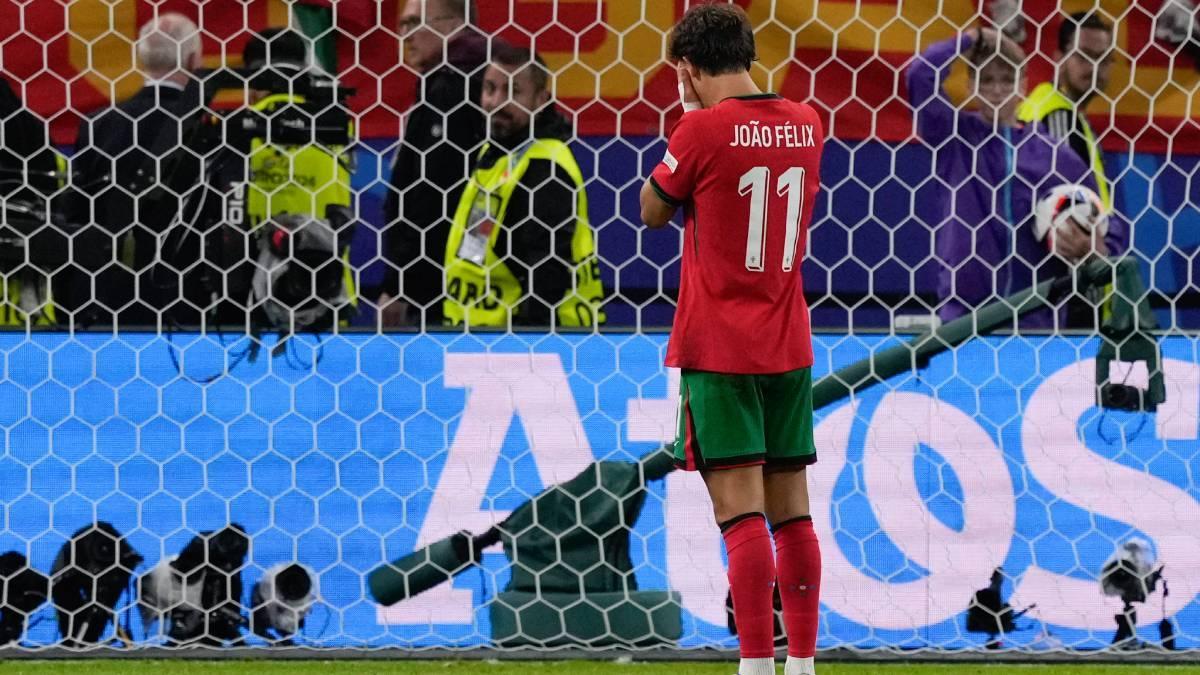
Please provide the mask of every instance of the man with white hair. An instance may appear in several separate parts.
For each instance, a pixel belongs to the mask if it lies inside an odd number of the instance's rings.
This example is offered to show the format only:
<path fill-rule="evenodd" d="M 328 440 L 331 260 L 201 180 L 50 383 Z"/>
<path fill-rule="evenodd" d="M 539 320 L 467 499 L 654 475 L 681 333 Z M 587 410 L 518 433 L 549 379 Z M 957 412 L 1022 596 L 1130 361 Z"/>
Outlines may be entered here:
<path fill-rule="evenodd" d="M 142 25 L 136 47 L 139 69 L 146 80 L 146 87 L 160 85 L 175 89 L 182 90 L 187 81 L 189 73 L 201 65 L 201 42 L 198 28 L 188 17 L 174 13 L 167 13 Z"/>
<path fill-rule="evenodd" d="M 74 248 L 77 271 L 93 277 L 81 279 L 82 296 L 69 303 L 76 324 L 114 324 L 122 327 L 157 326 L 164 299 L 157 297 L 150 270 L 156 254 L 157 235 L 169 225 L 178 208 L 174 200 L 151 199 L 153 190 L 170 170 L 165 160 L 176 145 L 183 143 L 182 121 L 200 105 L 184 92 L 191 73 L 201 65 L 201 41 L 198 26 L 183 14 L 164 13 L 142 25 L 136 45 L 137 69 L 145 84 L 134 96 L 81 122 L 73 164 L 74 180 L 79 196 L 73 214 L 77 222 L 88 226 L 77 235 Z"/>

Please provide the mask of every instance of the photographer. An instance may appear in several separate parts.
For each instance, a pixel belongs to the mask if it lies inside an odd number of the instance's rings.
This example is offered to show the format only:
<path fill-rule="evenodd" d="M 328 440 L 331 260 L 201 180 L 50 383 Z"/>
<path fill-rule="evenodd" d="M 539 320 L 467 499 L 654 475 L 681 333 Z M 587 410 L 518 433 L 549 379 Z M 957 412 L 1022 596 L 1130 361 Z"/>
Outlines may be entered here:
<path fill-rule="evenodd" d="M 172 233 L 165 258 L 165 276 L 183 287 L 171 313 L 174 324 L 245 328 L 251 332 L 276 331 L 285 336 L 297 332 L 328 330 L 347 317 L 355 304 L 354 283 L 346 258 L 351 235 L 350 138 L 349 117 L 339 100 L 343 93 L 332 79 L 310 66 L 307 39 L 290 30 L 270 29 L 252 37 L 243 51 L 244 70 L 207 75 L 209 96 L 218 89 L 243 89 L 249 106 L 222 120 L 201 122 L 196 145 L 204 148 L 217 141 L 204 175 L 205 194 L 198 207 L 184 213 L 189 226 Z"/>

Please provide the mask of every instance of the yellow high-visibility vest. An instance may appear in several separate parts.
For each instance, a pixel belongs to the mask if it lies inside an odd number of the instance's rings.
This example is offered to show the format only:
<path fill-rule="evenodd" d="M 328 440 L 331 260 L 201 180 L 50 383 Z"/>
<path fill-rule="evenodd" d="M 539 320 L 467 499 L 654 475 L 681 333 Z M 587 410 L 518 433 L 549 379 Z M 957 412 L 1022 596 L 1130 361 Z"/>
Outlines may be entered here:
<path fill-rule="evenodd" d="M 1109 210 L 1113 206 L 1112 197 L 1101 154 L 1097 141 L 1083 110 L 1076 111 L 1075 103 L 1062 94 L 1051 82 L 1044 82 L 1036 87 L 1019 107 L 1017 113 L 1019 120 L 1026 122 L 1042 122 L 1049 114 L 1062 110 L 1075 111 L 1081 122 L 1090 157 L 1088 158 L 1097 183 L 1101 200 Z"/>
<path fill-rule="evenodd" d="M 604 296 L 594 238 L 588 217 L 587 199 L 581 171 L 568 146 L 557 139 L 537 139 L 519 153 L 504 155 L 491 165 L 478 167 L 465 187 L 452 222 L 445 250 L 445 299 L 443 309 L 446 322 L 453 325 L 465 323 L 469 326 L 509 327 L 513 316 L 519 316 L 521 302 L 532 289 L 523 289 L 506 262 L 495 254 L 495 243 L 505 225 L 505 216 L 513 193 L 533 160 L 551 160 L 570 176 L 576 187 L 577 213 L 571 248 L 575 282 L 560 299 L 542 298 L 546 303 L 557 302 L 557 325 L 567 327 L 584 327 L 604 324 L 605 316 L 601 308 Z M 473 227 L 481 237 L 486 235 L 486 244 L 475 261 L 459 255 L 466 233 Z M 486 145 L 479 154 L 482 158 L 489 149 Z"/>
<path fill-rule="evenodd" d="M 10 276 L 0 275 L 0 295 L 3 299 L 0 303 L 0 325 L 11 327 L 26 326 L 32 318 L 32 325 L 40 327 L 54 326 L 57 322 L 54 306 L 49 284 L 39 282 L 39 297 L 40 305 L 33 317 L 21 309 L 21 298 L 24 280 L 14 274 Z"/>

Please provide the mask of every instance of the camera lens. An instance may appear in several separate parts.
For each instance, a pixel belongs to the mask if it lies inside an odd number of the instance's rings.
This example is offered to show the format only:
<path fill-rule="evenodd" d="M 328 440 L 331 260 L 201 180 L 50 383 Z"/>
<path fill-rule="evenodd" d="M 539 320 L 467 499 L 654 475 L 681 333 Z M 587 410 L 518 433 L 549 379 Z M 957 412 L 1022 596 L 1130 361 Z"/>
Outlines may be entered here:
<path fill-rule="evenodd" d="M 1141 393 L 1138 388 L 1127 385 L 1110 383 L 1102 386 L 1101 391 L 1101 406 L 1110 409 L 1136 411 L 1141 410 Z"/>

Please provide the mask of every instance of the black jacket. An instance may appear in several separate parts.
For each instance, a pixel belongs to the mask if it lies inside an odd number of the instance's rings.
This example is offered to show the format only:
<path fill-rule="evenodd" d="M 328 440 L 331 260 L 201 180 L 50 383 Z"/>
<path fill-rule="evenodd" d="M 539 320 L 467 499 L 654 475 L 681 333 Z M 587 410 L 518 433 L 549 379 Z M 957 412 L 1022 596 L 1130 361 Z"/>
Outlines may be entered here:
<path fill-rule="evenodd" d="M 6 80 L 0 77 L 0 164 L 0 196 L 13 196 L 24 199 L 43 200 L 50 196 L 57 188 L 57 180 L 45 174 L 56 170 L 56 159 L 49 142 L 47 125 L 43 120 L 25 108 Z M 26 186 L 27 190 L 21 191 L 21 186 Z"/>
<path fill-rule="evenodd" d="M 54 228 L 42 228 L 44 212 L 57 206 L 58 175 L 57 156 L 50 143 L 47 122 L 26 108 L 7 81 L 0 77 L 0 198 L 4 198 L 3 226 L 0 231 L 0 272 L 7 276 L 8 292 L 0 301 L 0 323 L 8 325 L 24 325 L 25 315 L 12 300 L 20 295 L 21 285 L 31 282 L 37 290 L 40 305 L 42 282 L 48 275 L 53 287 L 52 297 L 59 300 L 70 285 L 70 279 L 60 271 L 67 258 L 67 227 L 59 221 Z M 34 264 L 27 267 L 25 260 Z"/>
<path fill-rule="evenodd" d="M 182 90 L 162 85 L 145 86 L 131 98 L 81 123 L 72 168 L 77 197 L 72 212 L 74 221 L 91 225 L 76 237 L 75 256 L 81 270 L 94 276 L 96 300 L 89 313 L 94 321 L 110 323 L 118 318 L 125 325 L 154 325 L 161 303 L 149 272 L 157 250 L 157 236 L 167 229 L 177 214 L 179 200 L 157 188 L 169 177 L 171 152 L 185 143 L 183 119 L 199 108 Z M 78 299 L 75 309 L 84 307 L 89 298 Z"/>
<path fill-rule="evenodd" d="M 418 103 L 408 114 L 401 146 L 393 166 L 390 189 L 384 207 L 386 234 L 385 259 L 390 263 L 381 291 L 403 299 L 415 307 L 425 307 L 424 316 L 429 325 L 440 325 L 442 321 L 442 293 L 445 244 L 454 212 L 473 165 L 472 160 L 485 136 L 485 117 L 479 106 L 481 86 L 487 52 L 487 38 L 473 31 L 464 30 L 447 44 L 445 65 L 427 74 L 418 85 Z"/>

